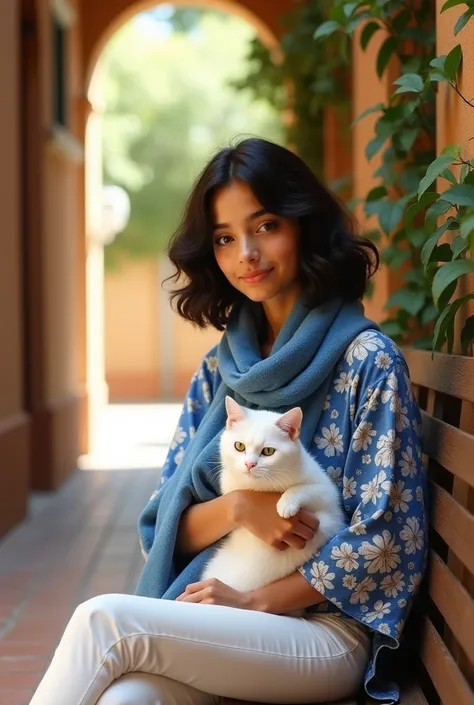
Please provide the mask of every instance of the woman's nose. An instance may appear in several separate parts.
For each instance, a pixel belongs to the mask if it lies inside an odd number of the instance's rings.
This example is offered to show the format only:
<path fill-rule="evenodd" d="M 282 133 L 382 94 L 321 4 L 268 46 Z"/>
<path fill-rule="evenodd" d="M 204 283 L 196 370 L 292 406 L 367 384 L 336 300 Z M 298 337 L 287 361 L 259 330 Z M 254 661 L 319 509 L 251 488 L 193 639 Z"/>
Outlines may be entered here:
<path fill-rule="evenodd" d="M 252 238 L 245 237 L 242 241 L 240 256 L 241 262 L 248 262 L 259 261 L 260 255 L 254 239 Z"/>

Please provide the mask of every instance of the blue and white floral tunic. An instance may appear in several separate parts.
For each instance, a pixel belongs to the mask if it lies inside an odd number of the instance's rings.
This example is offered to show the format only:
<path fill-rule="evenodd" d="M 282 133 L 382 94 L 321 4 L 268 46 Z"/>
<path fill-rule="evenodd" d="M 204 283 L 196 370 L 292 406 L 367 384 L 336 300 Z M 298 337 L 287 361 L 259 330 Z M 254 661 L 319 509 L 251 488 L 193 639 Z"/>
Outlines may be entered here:
<path fill-rule="evenodd" d="M 369 627 L 374 633 L 374 653 L 366 675 L 366 688 L 373 697 L 395 702 L 398 696 L 394 686 L 387 690 L 378 672 L 374 680 L 376 654 L 382 646 L 396 647 L 410 608 L 423 576 L 426 560 L 426 485 L 421 452 L 421 418 L 411 387 L 407 366 L 400 350 L 388 337 L 376 330 L 367 330 L 360 334 L 349 346 L 336 367 L 310 451 L 340 489 L 348 526 L 315 554 L 299 571 L 327 600 L 310 611 L 342 612 Z M 162 472 L 162 483 L 172 475 L 183 458 L 187 444 L 199 426 L 221 381 L 215 347 L 203 360 L 192 380 L 182 414 Z"/>

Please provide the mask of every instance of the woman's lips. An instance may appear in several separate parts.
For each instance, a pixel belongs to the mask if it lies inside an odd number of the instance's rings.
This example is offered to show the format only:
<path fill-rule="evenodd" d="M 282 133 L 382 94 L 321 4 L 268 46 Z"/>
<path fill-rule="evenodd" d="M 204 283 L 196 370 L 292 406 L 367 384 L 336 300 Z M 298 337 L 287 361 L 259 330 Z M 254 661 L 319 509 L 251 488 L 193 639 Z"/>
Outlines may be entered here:
<path fill-rule="evenodd" d="M 251 284 L 255 284 L 260 282 L 266 278 L 273 270 L 272 268 L 265 270 L 257 270 L 254 272 L 248 274 L 241 277 L 241 279 L 247 283 Z"/>

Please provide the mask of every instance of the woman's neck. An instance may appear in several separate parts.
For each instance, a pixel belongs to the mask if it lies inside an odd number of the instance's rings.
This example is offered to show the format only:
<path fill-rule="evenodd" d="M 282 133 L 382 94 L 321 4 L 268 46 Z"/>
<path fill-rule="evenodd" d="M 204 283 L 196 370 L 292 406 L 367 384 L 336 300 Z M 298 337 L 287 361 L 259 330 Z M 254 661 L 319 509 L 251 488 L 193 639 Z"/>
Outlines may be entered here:
<path fill-rule="evenodd" d="M 262 344 L 262 352 L 265 357 L 269 355 L 272 347 L 301 293 L 299 286 L 268 301 L 262 303 L 267 323 L 267 332 Z"/>

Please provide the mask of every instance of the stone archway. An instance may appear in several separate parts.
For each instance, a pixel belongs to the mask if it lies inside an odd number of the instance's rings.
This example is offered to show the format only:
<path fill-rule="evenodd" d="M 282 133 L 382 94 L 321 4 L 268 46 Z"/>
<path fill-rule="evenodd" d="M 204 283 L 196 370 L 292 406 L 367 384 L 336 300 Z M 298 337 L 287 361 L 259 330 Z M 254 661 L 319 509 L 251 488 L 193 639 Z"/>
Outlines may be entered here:
<path fill-rule="evenodd" d="M 105 352 L 102 344 L 96 343 L 99 339 L 103 342 L 105 330 L 103 306 L 97 301 L 97 295 L 91 297 L 91 291 L 104 294 L 103 281 L 103 248 L 90 238 L 99 217 L 97 195 L 101 189 L 102 167 L 98 135 L 101 121 L 100 93 L 97 89 L 98 60 L 106 44 L 119 28 L 137 14 L 160 4 L 155 0 L 110 0 L 106 3 L 96 3 L 91 0 L 82 0 L 81 13 L 82 78 L 88 106 L 88 115 L 84 125 L 84 141 L 86 149 L 86 201 L 85 205 L 86 219 L 86 267 L 88 311 L 84 350 L 83 367 L 87 368 L 88 392 L 88 419 L 82 419 L 87 428 L 89 453 L 93 453 L 99 438 L 95 431 L 103 408 L 109 394 L 105 378 Z M 193 5 L 219 9 L 227 13 L 236 15 L 255 28 L 262 41 L 278 55 L 279 50 L 278 31 L 278 16 L 293 7 L 292 0 L 278 0 L 278 8 L 271 7 L 263 0 L 204 0 L 200 2 L 178 1 L 174 4 Z M 90 305 L 93 298 L 94 306 Z"/>

